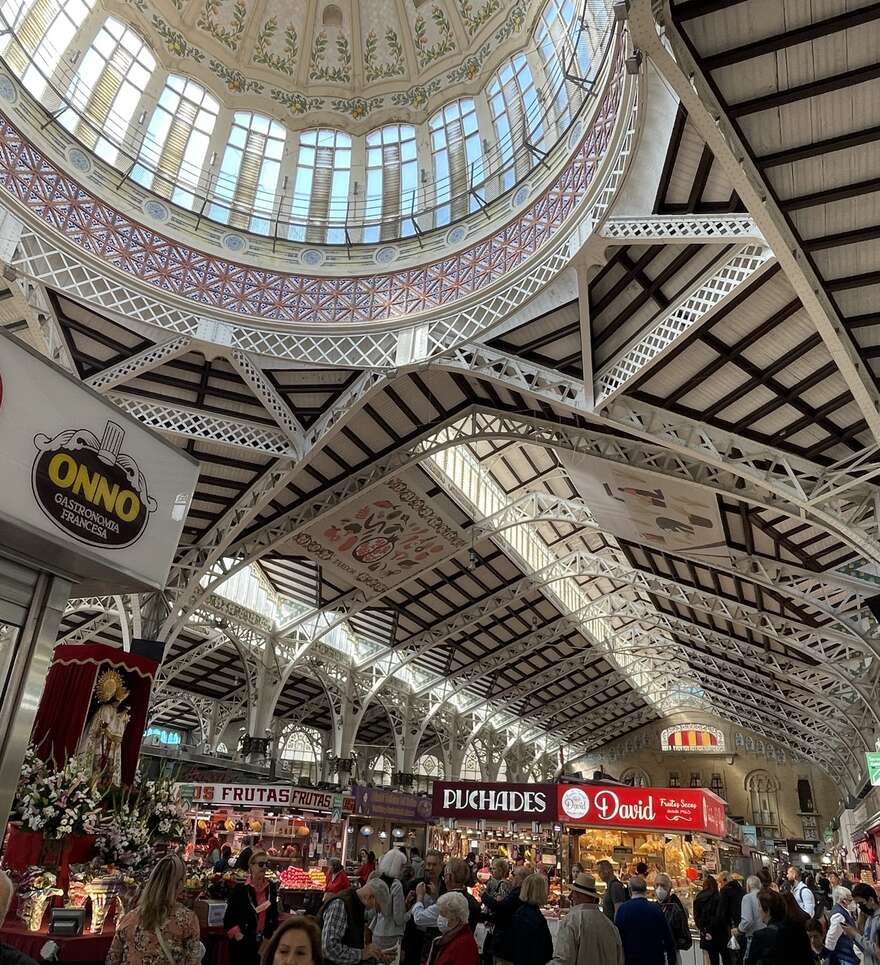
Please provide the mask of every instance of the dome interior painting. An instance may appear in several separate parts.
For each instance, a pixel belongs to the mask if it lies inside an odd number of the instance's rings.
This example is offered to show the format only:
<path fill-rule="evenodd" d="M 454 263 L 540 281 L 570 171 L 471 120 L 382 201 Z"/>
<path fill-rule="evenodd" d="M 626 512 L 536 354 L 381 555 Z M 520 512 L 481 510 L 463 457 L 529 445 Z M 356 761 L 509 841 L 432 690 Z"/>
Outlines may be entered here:
<path fill-rule="evenodd" d="M 412 236 L 461 218 L 518 183 L 568 129 L 594 82 L 611 22 L 605 0 L 590 0 L 581 11 L 572 0 L 483 0 L 436 0 L 418 5 L 411 0 L 347 0 L 339 4 L 287 3 L 271 0 L 10 0 L 0 8 L 7 32 L 0 41 L 0 52 L 33 94 L 87 148 L 136 183 L 209 220 L 257 234 L 325 244 L 373 243 Z"/>

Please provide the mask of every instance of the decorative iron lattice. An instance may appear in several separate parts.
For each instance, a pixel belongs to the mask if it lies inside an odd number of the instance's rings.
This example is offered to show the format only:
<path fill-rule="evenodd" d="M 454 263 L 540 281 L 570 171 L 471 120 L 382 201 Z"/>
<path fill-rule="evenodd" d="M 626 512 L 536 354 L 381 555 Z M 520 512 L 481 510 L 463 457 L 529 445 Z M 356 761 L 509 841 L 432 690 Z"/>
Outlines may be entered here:
<path fill-rule="evenodd" d="M 152 346 L 85 380 L 87 385 L 100 392 L 104 392 L 136 377 L 186 353 L 192 345 L 192 339 L 187 336 L 177 336 Z"/>
<path fill-rule="evenodd" d="M 690 215 L 686 216 L 658 216 L 644 219 L 640 218 L 612 217 L 603 224 L 599 231 L 600 237 L 628 244 L 642 244 L 680 242 L 685 243 L 698 242 L 741 243 L 746 241 L 763 242 L 763 237 L 753 219 L 747 215 L 718 215 L 714 216 Z"/>
<path fill-rule="evenodd" d="M 599 404 L 618 393 L 630 382 L 641 375 L 688 332 L 707 321 L 720 306 L 776 260 L 767 246 L 748 246 L 733 255 L 695 290 L 686 296 L 617 357 L 602 368 L 596 377 L 594 387 L 595 404 Z"/>
<path fill-rule="evenodd" d="M 238 419 L 229 419 L 193 410 L 114 392 L 109 392 L 108 397 L 112 402 L 147 426 L 165 432 L 186 437 L 232 445 L 270 455 L 295 457 L 290 441 L 284 433 Z"/>

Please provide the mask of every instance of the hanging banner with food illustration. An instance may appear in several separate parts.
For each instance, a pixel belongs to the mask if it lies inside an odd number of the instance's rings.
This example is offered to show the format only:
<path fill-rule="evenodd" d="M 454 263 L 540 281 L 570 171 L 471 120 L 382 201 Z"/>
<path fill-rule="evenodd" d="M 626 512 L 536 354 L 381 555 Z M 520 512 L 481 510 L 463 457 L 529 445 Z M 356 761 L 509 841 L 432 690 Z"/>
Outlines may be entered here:
<path fill-rule="evenodd" d="M 601 527 L 616 536 L 663 550 L 716 561 L 729 558 L 729 551 L 715 495 L 699 486 L 683 480 L 674 479 L 589 456 L 562 454 L 561 459 L 573 483 Z"/>
<path fill-rule="evenodd" d="M 295 536 L 293 542 L 302 554 L 334 570 L 356 584 L 376 593 L 384 593 L 403 579 L 428 568 L 466 545 L 466 537 L 458 528 L 438 512 L 428 497 L 407 479 L 395 478 L 373 489 L 362 497 L 345 504 L 336 515 L 326 518 Z"/>

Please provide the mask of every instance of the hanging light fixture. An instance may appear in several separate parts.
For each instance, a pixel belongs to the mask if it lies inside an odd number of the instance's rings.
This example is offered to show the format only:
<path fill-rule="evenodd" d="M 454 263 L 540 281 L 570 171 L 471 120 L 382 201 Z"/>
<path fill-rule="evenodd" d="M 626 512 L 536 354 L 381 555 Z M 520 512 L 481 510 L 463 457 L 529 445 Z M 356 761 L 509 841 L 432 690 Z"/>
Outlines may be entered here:
<path fill-rule="evenodd" d="M 379 834 L 378 836 L 380 840 L 386 840 L 388 836 L 386 831 L 382 830 Z"/>
<path fill-rule="evenodd" d="M 364 836 L 368 837 L 373 834 L 373 830 L 372 826 L 367 824 L 362 827 L 360 833 Z"/>
<path fill-rule="evenodd" d="M 400 839 L 404 837 L 404 831 L 399 828 L 392 828 L 392 836 L 397 839 Z"/>

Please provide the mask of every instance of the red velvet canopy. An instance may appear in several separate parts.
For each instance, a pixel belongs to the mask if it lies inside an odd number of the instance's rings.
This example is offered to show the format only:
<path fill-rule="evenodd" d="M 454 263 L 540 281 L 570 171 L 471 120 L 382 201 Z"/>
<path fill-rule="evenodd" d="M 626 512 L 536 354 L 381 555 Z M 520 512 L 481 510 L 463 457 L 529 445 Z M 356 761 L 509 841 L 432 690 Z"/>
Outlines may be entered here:
<path fill-rule="evenodd" d="M 94 705 L 93 700 L 96 681 L 103 672 L 110 669 L 117 670 L 123 677 L 130 696 L 127 702 L 131 716 L 122 741 L 122 778 L 125 785 L 131 784 L 135 775 L 140 747 L 146 723 L 152 681 L 159 664 L 155 661 L 102 644 L 59 644 L 55 649 L 33 728 L 33 740 L 39 757 L 60 767 L 75 751 Z"/>

